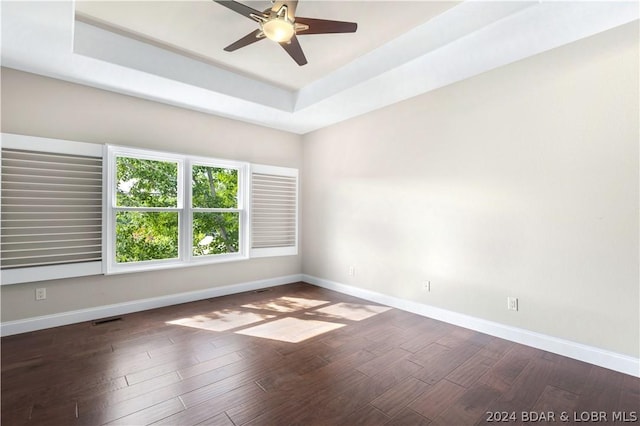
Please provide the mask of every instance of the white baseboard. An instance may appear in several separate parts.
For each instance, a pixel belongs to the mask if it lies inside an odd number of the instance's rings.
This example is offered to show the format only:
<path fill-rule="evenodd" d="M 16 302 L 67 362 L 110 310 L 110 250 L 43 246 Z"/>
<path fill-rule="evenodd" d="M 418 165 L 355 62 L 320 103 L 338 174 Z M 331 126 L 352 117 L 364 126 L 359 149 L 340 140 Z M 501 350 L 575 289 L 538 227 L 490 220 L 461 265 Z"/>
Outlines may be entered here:
<path fill-rule="evenodd" d="M 71 324 L 151 309 L 233 294 L 286 284 L 301 281 L 302 274 L 291 275 L 207 289 L 133 301 L 78 310 L 18 320 L 4 322 L 0 324 L 0 336 L 6 336 Z"/>
<path fill-rule="evenodd" d="M 0 323 L 0 336 L 6 336 L 130 313 L 210 298 L 217 297 L 302 281 L 321 287 L 385 305 L 473 330 L 589 363 L 634 376 L 640 377 L 640 359 L 562 339 L 502 324 L 391 296 L 303 274 L 291 275 L 177 294 L 48 315 Z"/>
<path fill-rule="evenodd" d="M 640 377 L 640 359 L 590 346 L 510 326 L 407 300 L 303 274 L 302 281 L 321 287 L 424 316 L 480 332 L 507 340 L 543 350 L 637 377 Z"/>

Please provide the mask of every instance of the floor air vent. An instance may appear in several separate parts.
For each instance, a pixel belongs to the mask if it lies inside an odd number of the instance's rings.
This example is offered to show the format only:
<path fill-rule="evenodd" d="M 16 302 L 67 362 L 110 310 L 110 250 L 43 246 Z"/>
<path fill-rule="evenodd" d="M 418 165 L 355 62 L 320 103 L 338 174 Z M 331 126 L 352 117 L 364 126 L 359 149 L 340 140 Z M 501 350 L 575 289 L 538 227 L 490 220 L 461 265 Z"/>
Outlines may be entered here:
<path fill-rule="evenodd" d="M 108 318 L 105 318 L 92 321 L 92 325 L 96 326 L 99 325 L 112 322 L 121 321 L 122 319 L 122 317 L 112 317 Z"/>

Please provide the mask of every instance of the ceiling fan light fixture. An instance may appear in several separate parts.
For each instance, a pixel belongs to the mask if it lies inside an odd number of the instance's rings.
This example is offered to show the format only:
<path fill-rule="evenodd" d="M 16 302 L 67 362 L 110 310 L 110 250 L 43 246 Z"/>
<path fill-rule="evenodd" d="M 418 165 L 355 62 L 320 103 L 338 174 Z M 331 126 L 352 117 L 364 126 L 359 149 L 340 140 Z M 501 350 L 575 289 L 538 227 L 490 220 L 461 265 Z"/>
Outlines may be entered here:
<path fill-rule="evenodd" d="M 228 52 L 232 52 L 266 38 L 278 43 L 300 67 L 308 63 L 298 39 L 298 35 L 319 34 L 353 33 L 357 30 L 357 23 L 310 18 L 296 17 L 295 13 L 298 0 L 271 0 L 273 7 L 260 11 L 233 0 L 212 0 L 215 2 L 226 7 L 259 24 L 259 28 L 223 49 Z"/>
<path fill-rule="evenodd" d="M 289 42 L 295 34 L 295 28 L 294 24 L 289 21 L 285 18 L 281 18 L 277 18 L 271 19 L 263 23 L 262 24 L 262 30 L 265 36 L 269 39 L 279 43 Z"/>

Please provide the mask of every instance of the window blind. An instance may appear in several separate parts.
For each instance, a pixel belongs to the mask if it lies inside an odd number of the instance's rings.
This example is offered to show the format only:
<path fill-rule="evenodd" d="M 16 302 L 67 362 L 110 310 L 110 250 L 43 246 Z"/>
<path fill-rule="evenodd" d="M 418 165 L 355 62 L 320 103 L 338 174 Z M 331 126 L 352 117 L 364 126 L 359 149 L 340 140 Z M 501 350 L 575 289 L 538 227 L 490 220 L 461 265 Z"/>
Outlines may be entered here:
<path fill-rule="evenodd" d="M 2 253 L 0 265 L 3 270 L 39 266 L 100 261 L 102 256 L 102 158 L 87 156 L 2 148 L 1 189 L 1 237 L 0 241 Z"/>
<path fill-rule="evenodd" d="M 253 172 L 251 176 L 251 249 L 266 249 L 289 248 L 297 250 L 297 170 L 295 174 L 287 175 Z"/>

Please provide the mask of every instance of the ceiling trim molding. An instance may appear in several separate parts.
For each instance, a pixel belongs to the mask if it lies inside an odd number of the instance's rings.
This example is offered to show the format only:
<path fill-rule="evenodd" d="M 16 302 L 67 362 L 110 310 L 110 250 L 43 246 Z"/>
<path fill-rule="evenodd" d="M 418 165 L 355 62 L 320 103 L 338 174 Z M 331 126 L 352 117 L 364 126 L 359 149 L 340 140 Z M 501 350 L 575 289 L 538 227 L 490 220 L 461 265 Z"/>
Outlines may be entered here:
<path fill-rule="evenodd" d="M 75 24 L 73 53 L 96 59 L 108 63 L 143 72 L 214 92 L 270 107 L 286 112 L 293 112 L 294 108 L 293 101 L 294 95 L 291 91 L 235 73 L 217 66 L 160 47 L 155 45 L 76 20 Z"/>
<path fill-rule="evenodd" d="M 473 76 L 578 40 L 638 19 L 638 4 L 634 1 L 584 2 L 494 2 L 466 1 L 323 78 L 297 91 L 287 90 L 149 43 L 76 20 L 72 1 L 55 2 L 2 2 L 2 62 L 4 66 L 190 109 L 300 134 L 304 134 Z"/>
<path fill-rule="evenodd" d="M 484 2 L 473 1 L 463 3 L 435 17 L 424 24 L 409 31 L 403 35 L 343 67 L 332 74 L 303 88 L 297 93 L 296 110 L 301 110 L 340 92 L 382 75 L 445 46 L 495 22 L 539 3 L 530 1 L 512 2 Z"/>

